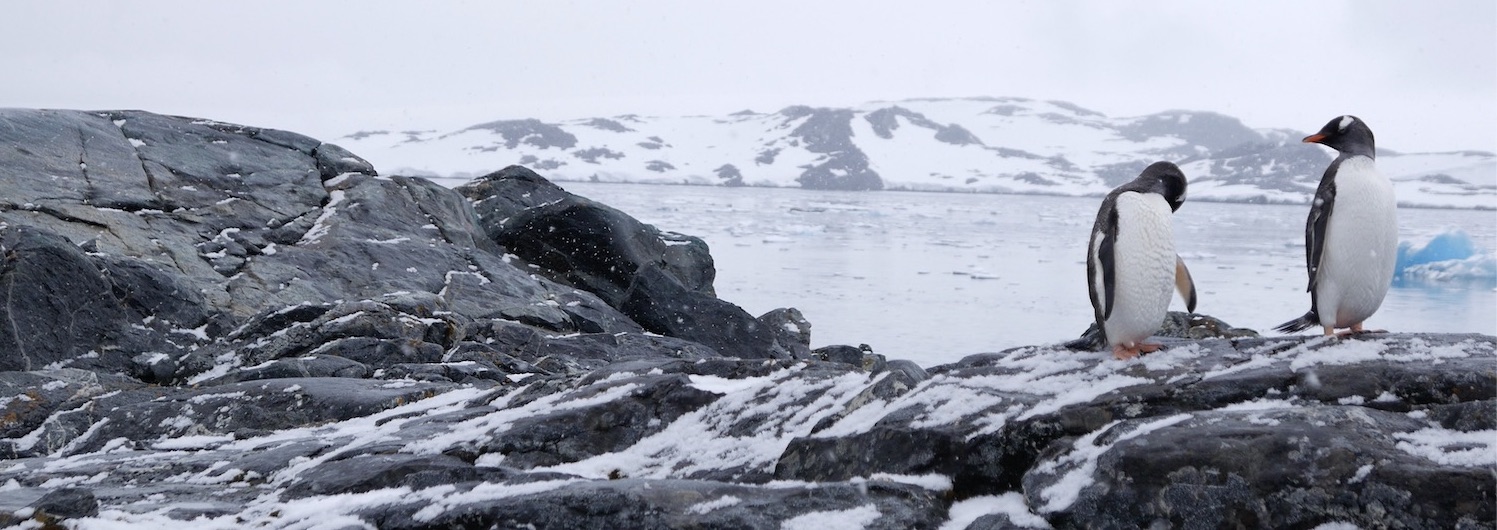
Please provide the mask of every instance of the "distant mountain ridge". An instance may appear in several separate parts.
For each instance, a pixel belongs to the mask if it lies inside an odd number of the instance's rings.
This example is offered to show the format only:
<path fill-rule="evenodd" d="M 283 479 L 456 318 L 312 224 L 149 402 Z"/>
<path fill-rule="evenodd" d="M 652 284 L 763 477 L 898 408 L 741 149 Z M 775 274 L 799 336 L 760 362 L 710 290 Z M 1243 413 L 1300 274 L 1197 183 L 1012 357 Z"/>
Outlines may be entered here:
<path fill-rule="evenodd" d="M 874 102 L 847 108 L 793 106 L 771 113 L 742 111 L 723 116 L 648 117 L 633 115 L 548 122 L 535 119 L 508 119 L 481 123 L 455 131 L 359 131 L 338 140 L 388 172 L 434 177 L 468 178 L 518 162 L 555 180 L 791 187 L 831 190 L 906 190 L 1098 196 L 1131 178 L 1152 161 L 1169 160 L 1179 164 L 1190 179 L 1192 199 L 1239 202 L 1307 203 L 1332 155 L 1326 149 L 1300 143 L 1304 133 L 1288 129 L 1252 129 L 1233 117 L 1213 112 L 1173 110 L 1143 116 L 1115 118 L 1068 102 L 996 97 Z M 1401 205 L 1497 209 L 1497 156 L 1490 152 L 1402 153 L 1380 147 L 1378 164 L 1395 182 Z M 1316 116 L 1307 127 L 1329 118 Z"/>

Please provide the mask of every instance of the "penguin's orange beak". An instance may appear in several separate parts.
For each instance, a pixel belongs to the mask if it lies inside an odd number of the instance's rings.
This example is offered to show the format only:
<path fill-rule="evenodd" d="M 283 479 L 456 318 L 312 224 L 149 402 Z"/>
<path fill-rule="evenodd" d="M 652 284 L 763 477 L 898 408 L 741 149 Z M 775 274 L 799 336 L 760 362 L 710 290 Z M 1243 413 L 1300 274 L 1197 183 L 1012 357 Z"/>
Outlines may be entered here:
<path fill-rule="evenodd" d="M 1315 134 L 1310 136 L 1305 137 L 1302 141 L 1304 143 L 1319 143 L 1327 137 L 1323 134 Z"/>

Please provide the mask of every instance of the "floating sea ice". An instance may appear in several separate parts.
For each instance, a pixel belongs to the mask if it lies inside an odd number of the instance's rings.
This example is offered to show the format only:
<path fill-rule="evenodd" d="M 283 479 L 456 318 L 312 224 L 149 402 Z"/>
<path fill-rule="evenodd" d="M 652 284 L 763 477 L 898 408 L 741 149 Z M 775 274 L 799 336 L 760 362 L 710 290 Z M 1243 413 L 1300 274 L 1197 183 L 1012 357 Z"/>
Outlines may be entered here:
<path fill-rule="evenodd" d="M 1497 257 L 1492 252 L 1479 248 L 1468 234 L 1459 229 L 1447 229 L 1419 247 L 1408 241 L 1400 242 L 1395 271 L 1396 277 L 1408 280 L 1412 279 L 1430 281 L 1473 280 L 1497 281 Z"/>
<path fill-rule="evenodd" d="M 1398 254 L 1398 269 L 1401 270 L 1409 266 L 1433 262 L 1469 258 L 1478 252 L 1475 243 L 1462 229 L 1448 229 L 1434 237 L 1424 244 L 1416 248 L 1412 242 L 1406 241 L 1400 242 Z"/>
<path fill-rule="evenodd" d="M 1412 266 L 1401 271 L 1401 277 L 1405 279 L 1417 279 L 1431 281 L 1474 280 L 1497 281 L 1497 256 L 1490 252 L 1459 260 L 1449 260 Z"/>

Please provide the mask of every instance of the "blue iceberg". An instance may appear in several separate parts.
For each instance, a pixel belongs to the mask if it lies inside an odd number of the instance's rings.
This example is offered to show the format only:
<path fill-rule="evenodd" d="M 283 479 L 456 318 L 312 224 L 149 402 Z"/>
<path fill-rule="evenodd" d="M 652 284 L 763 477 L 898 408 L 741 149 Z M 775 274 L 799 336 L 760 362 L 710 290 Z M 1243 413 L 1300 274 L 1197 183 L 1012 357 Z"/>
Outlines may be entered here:
<path fill-rule="evenodd" d="M 1444 281 L 1455 280 L 1497 281 L 1497 257 L 1491 252 L 1478 247 L 1468 234 L 1458 229 L 1450 229 L 1435 236 L 1419 247 L 1408 241 L 1402 241 L 1399 245 L 1395 271 L 1395 277 L 1405 280 Z"/>

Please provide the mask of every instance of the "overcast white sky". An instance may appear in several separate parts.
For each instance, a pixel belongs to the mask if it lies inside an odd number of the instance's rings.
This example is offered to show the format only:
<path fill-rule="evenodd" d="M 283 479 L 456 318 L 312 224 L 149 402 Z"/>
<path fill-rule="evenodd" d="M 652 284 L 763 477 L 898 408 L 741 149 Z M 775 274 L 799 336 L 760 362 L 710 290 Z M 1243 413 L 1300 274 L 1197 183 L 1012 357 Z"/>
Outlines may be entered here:
<path fill-rule="evenodd" d="M 619 2 L 162 1 L 117 2 L 63 0 L 6 3 L 0 44 L 0 106 L 93 109 L 133 108 L 293 130 L 331 141 L 354 130 L 376 128 L 454 128 L 496 119 L 533 117 L 554 120 L 633 113 L 650 115 L 723 114 L 745 109 L 768 112 L 793 104 L 850 106 L 873 100 L 959 96 L 1011 96 L 1066 100 L 1116 117 L 1175 109 L 1208 110 L 1234 115 L 1252 127 L 1279 127 L 1311 132 L 1339 113 L 1358 114 L 1374 128 L 1381 146 L 1404 151 L 1497 150 L 1497 2 L 1485 0 L 1433 1 L 1144 1 L 924 2 L 758 0 L 746 2 L 640 0 Z"/>

